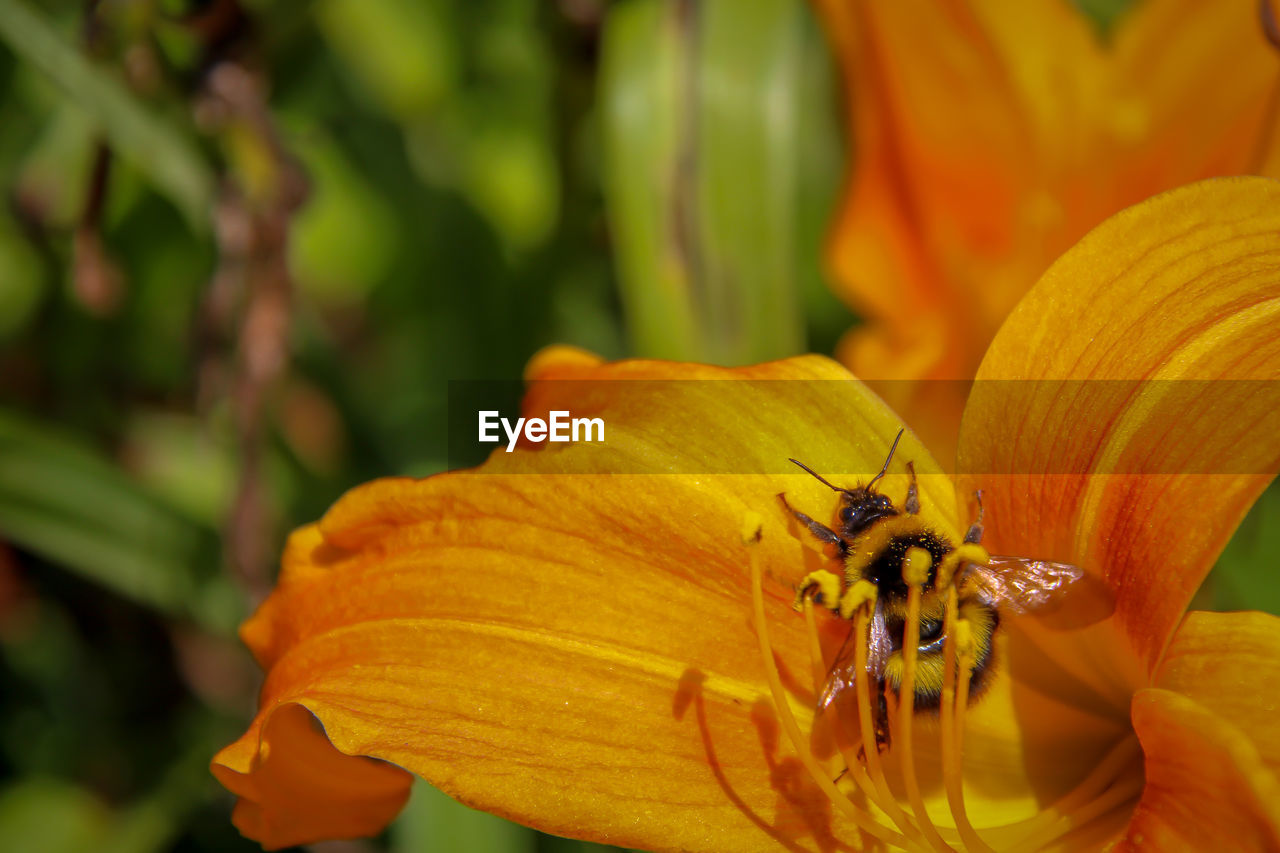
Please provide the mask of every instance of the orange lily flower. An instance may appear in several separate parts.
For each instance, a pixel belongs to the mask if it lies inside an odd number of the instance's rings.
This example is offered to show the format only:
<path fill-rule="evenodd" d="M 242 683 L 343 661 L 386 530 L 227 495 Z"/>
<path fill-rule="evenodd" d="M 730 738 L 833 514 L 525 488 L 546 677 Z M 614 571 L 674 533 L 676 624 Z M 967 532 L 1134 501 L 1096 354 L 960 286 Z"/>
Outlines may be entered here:
<path fill-rule="evenodd" d="M 909 432 L 878 488 L 901 506 L 912 461 L 920 483 L 921 518 L 957 543 L 970 519 L 971 488 L 985 489 L 986 543 L 993 552 L 1075 563 L 1114 598 L 1100 621 L 1002 617 L 983 694 L 969 704 L 965 633 L 949 609 L 947 681 L 940 712 L 898 710 L 887 754 L 842 743 L 843 708 L 815 716 L 815 696 L 850 622 L 834 614 L 792 611 L 795 586 L 825 560 L 776 496 L 823 519 L 836 505 L 828 488 L 803 472 L 779 473 L 793 455 L 842 486 L 879 469 L 900 419 L 837 363 L 813 355 L 738 369 L 644 361 L 605 364 L 576 350 L 552 349 L 530 364 L 526 414 L 559 409 L 606 420 L 605 443 L 527 446 L 495 454 L 481 468 L 424 479 L 383 479 L 355 489 L 289 541 L 278 587 L 241 632 L 267 673 L 258 714 L 245 735 L 215 756 L 212 772 L 240 798 L 233 817 L 240 830 L 270 847 L 378 832 L 403 805 L 413 771 L 465 803 L 555 833 L 639 848 L 698 850 L 829 850 L 846 847 L 1093 849 L 1105 842 L 1200 850 L 1211 839 L 1264 850 L 1280 846 L 1280 618 L 1256 613 L 1184 613 L 1192 594 L 1250 504 L 1280 467 L 1275 391 L 1280 364 L 1280 182 L 1243 178 L 1205 182 L 1152 199 L 1111 219 L 1061 258 L 1012 315 L 985 357 L 960 441 L 965 478 L 958 487 Z M 1253 380 L 1263 396 L 1223 396 L 1241 384 L 1220 379 Z M 999 393 L 1010 380 L 1028 393 Z"/>
<path fill-rule="evenodd" d="M 1250 174 L 1280 177 L 1280 53 L 1266 38 L 1258 0 L 1145 0 L 1135 3 L 1104 37 L 1075 3 L 1008 0 L 876 3 L 859 0 L 816 0 L 845 79 L 852 171 L 829 243 L 829 263 L 840 294 L 869 321 L 842 340 L 837 357 L 882 394 L 950 466 L 967 388 L 992 337 L 1023 294 L 1064 251 L 1107 217 L 1158 193 L 1208 177 Z M 1264 0 L 1261 8 L 1274 26 L 1275 1 Z"/>

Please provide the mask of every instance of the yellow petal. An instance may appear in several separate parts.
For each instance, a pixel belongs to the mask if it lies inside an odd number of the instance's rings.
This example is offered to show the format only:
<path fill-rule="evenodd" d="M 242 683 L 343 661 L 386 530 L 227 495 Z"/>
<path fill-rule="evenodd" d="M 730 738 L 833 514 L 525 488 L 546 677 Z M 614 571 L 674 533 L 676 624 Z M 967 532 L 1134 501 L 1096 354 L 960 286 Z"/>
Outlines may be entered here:
<path fill-rule="evenodd" d="M 256 727 L 217 759 L 243 776 L 231 778 L 257 817 L 244 827 L 287 826 L 295 835 L 274 835 L 273 842 L 313 838 L 318 827 L 300 820 L 335 806 L 311 804 L 299 773 L 282 774 L 264 794 L 263 768 L 289 757 L 270 724 L 291 706 L 308 708 L 341 754 L 373 756 L 413 771 L 467 803 L 553 832 L 629 846 L 702 850 L 773 849 L 780 843 L 813 849 L 856 836 L 804 772 L 777 728 L 749 615 L 751 592 L 739 531 L 746 514 L 762 517 L 767 610 L 798 718 L 807 724 L 814 703 L 802 619 L 790 609 L 794 586 L 818 558 L 781 508 L 777 492 L 818 515 L 835 508 L 831 491 L 806 474 L 732 474 L 738 470 L 780 470 L 793 455 L 832 475 L 877 470 L 899 425 L 891 413 L 833 362 L 811 357 L 738 370 L 644 362 L 597 366 L 573 353 L 552 350 L 541 359 L 525 410 L 559 406 L 606 420 L 606 442 L 499 451 L 480 469 L 428 478 L 380 480 L 348 493 L 319 523 L 292 536 L 278 588 L 241 632 L 267 671 Z M 951 485 L 910 435 L 897 451 L 917 464 L 928 517 L 954 534 Z M 337 772 L 327 782 L 356 800 L 364 794 Z M 907 475 L 895 472 L 884 485 L 890 495 L 904 492 Z M 311 744 L 298 759 L 304 767 L 324 745 Z"/>
<path fill-rule="evenodd" d="M 987 353 L 965 412 L 959 462 L 968 486 L 985 489 L 989 540 L 992 550 L 1073 563 L 1104 579 L 1115 592 L 1118 626 L 1147 669 L 1153 667 L 1193 593 L 1252 501 L 1280 467 L 1280 452 L 1273 439 L 1280 430 L 1280 335 L 1280 182 L 1256 177 L 1208 181 L 1167 193 L 1117 215 L 1095 230 L 1055 264 L 1012 314 Z M 1103 668 L 1117 664 L 1110 652 L 1084 664 Z"/>
<path fill-rule="evenodd" d="M 1239 850 L 1272 850 L 1280 848 L 1280 785 L 1244 732 L 1192 700 L 1169 691 L 1148 688 L 1133 698 L 1133 721 L 1146 757 L 1146 786 L 1126 834 L 1117 850 L 1207 850 L 1227 847 Z"/>
<path fill-rule="evenodd" d="M 830 245 L 830 259 L 841 293 L 872 322 L 849 334 L 839 355 L 863 379 L 968 380 L 1004 317 L 1055 258 L 1107 217 L 1159 192 L 1211 176 L 1258 173 L 1280 176 L 1280 135 L 1276 131 L 1276 55 L 1263 36 L 1255 1 L 1148 0 L 1134 5 L 1104 42 L 1072 3 L 1010 0 L 871 2 L 820 0 L 821 11 L 844 74 L 852 172 Z M 960 409 L 945 390 L 900 388 L 882 392 L 933 448 L 955 434 Z"/>
<path fill-rule="evenodd" d="M 1280 618 L 1270 614 L 1192 612 L 1187 615 L 1168 648 L 1155 679 L 1156 686 L 1188 696 L 1208 711 L 1225 720 L 1247 735 L 1272 773 L 1280 774 Z"/>

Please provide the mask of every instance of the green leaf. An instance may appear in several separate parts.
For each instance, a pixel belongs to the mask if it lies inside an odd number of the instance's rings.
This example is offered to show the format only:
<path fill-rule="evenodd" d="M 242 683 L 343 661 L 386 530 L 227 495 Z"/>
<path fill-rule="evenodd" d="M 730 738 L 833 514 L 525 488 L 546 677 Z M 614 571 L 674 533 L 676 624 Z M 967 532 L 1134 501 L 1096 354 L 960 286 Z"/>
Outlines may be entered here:
<path fill-rule="evenodd" d="M 201 578 L 198 567 L 209 567 L 217 551 L 213 533 L 178 514 L 138 487 L 112 464 L 70 439 L 50 431 L 47 427 L 0 410 L 0 536 L 142 604 L 174 616 L 191 618 L 220 633 L 232 632 L 239 616 L 235 593 L 220 573 Z"/>
<path fill-rule="evenodd" d="M 1259 610 L 1280 616 L 1280 502 L 1280 481 L 1276 481 L 1259 497 L 1224 550 L 1207 583 L 1207 596 L 1198 596 L 1197 605 L 1220 611 Z"/>
<path fill-rule="evenodd" d="M 27 853 L 79 853 L 90 850 L 100 853 L 152 853 L 171 848 L 175 837 L 181 830 L 184 817 L 207 796 L 207 747 L 202 743 L 200 751 L 192 749 L 176 759 L 155 791 L 114 811 L 87 789 L 55 778 L 27 777 L 0 790 L 0 838 Z"/>
<path fill-rule="evenodd" d="M 634 347 L 638 354 L 739 364 L 790 355 L 805 349 L 803 308 L 804 258 L 813 254 L 806 161 L 814 150 L 814 137 L 830 138 L 836 131 L 827 113 L 813 114 L 814 90 L 828 85 L 822 74 L 814 72 L 813 58 L 825 49 L 806 5 L 798 0 L 763 0 L 749 4 L 726 0 L 679 4 L 648 1 L 611 6 L 605 37 L 601 92 L 604 103 L 605 187 Z"/>
<path fill-rule="evenodd" d="M 349 69 L 380 105 L 399 119 L 408 119 L 437 107 L 455 84 L 459 63 L 454 35 L 449 29 L 441 4 L 414 0 L 320 0 L 315 6 L 315 19 L 320 30 Z"/>
<path fill-rule="evenodd" d="M 132 163 L 178 206 L 194 229 L 201 232 L 207 227 L 214 185 L 211 173 L 193 141 L 175 126 L 143 106 L 116 77 L 92 63 L 60 35 L 51 23 L 20 0 L 0 0 L 0 39 L 21 58 L 44 73 L 96 121 L 115 152 Z"/>
<path fill-rule="evenodd" d="M 311 192 L 305 205 L 293 222 L 289 247 L 291 267 L 301 288 L 323 304 L 334 305 L 353 304 L 364 298 L 391 268 L 399 239 L 399 223 L 387 202 L 367 185 L 358 169 L 345 158 L 337 145 L 314 130 L 298 141 L 295 148 L 307 168 L 311 181 Z"/>
<path fill-rule="evenodd" d="M 680 173 L 682 141 L 687 134 L 680 127 L 686 108 L 682 91 L 690 74 L 686 68 L 689 38 L 675 12 L 680 4 L 641 0 L 612 6 L 605 26 L 600 88 L 603 116 L 604 171 L 602 176 L 633 352 L 638 355 L 696 361 L 707 354 L 700 340 L 693 286 L 696 270 L 690 252 L 687 218 L 679 218 L 686 201 L 677 194 L 684 182 Z"/>
<path fill-rule="evenodd" d="M 74 853 L 94 849 L 108 835 L 111 817 L 105 806 L 89 792 L 70 784 L 53 779 L 29 778 L 12 784 L 0 791 L 0 837 L 13 842 L 21 841 L 21 848 L 29 853 Z"/>

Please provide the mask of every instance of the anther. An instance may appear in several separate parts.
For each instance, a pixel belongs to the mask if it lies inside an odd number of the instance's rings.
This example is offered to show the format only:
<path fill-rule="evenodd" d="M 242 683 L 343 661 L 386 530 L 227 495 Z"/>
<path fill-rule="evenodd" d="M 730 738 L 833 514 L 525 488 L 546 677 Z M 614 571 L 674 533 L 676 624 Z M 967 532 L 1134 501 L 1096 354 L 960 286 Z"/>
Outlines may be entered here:
<path fill-rule="evenodd" d="M 968 619 L 960 618 L 956 620 L 955 628 L 957 651 L 960 659 L 972 665 L 975 657 L 975 642 L 971 623 Z"/>
<path fill-rule="evenodd" d="M 940 590 L 952 585 L 968 564 L 986 565 L 990 558 L 988 553 L 981 545 L 966 542 L 958 546 L 944 556 L 937 567 L 936 587 Z"/>
<path fill-rule="evenodd" d="M 902 572 L 904 582 L 910 587 L 922 587 L 927 582 L 929 571 L 933 564 L 932 555 L 926 550 L 919 547 L 912 547 L 907 550 L 904 558 Z"/>
<path fill-rule="evenodd" d="M 831 571 L 817 570 L 805 576 L 797 590 L 793 605 L 794 610 L 801 610 L 803 601 L 817 598 L 819 603 L 831 610 L 835 611 L 842 606 L 841 593 L 841 579 Z"/>
<path fill-rule="evenodd" d="M 874 606 L 878 593 L 877 587 L 872 583 L 864 579 L 860 579 L 851 586 L 845 593 L 840 603 L 840 616 L 850 621 L 859 609 L 865 607 L 869 609 Z"/>

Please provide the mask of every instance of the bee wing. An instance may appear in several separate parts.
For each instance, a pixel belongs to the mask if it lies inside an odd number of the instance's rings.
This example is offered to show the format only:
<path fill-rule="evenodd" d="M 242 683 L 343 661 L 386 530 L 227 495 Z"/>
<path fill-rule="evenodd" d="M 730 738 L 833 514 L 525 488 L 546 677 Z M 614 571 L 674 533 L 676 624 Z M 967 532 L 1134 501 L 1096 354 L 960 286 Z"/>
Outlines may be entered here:
<path fill-rule="evenodd" d="M 886 665 L 892 651 L 892 641 L 887 628 L 882 603 L 877 599 L 870 626 L 869 649 L 868 654 L 867 669 L 873 678 L 878 682 L 883 680 Z"/>
<path fill-rule="evenodd" d="M 856 628 L 851 630 L 828 671 L 826 681 L 818 698 L 817 709 L 821 711 L 829 707 L 844 690 L 855 686 L 856 668 Z"/>
<path fill-rule="evenodd" d="M 856 653 L 858 639 L 856 627 L 850 631 L 828 672 L 828 676 L 818 699 L 818 710 L 825 710 L 845 688 L 854 687 L 857 674 Z M 877 601 L 869 628 L 868 658 L 866 668 L 877 688 L 884 676 L 884 670 L 892 648 L 881 604 Z"/>
<path fill-rule="evenodd" d="M 1059 592 L 1082 577 L 1083 570 L 1074 565 L 1021 557 L 991 555 L 986 565 L 969 563 L 963 582 L 971 587 L 984 602 L 993 607 L 1004 607 L 1019 614 L 1040 609 L 1050 602 Z"/>

